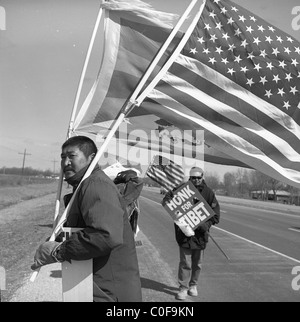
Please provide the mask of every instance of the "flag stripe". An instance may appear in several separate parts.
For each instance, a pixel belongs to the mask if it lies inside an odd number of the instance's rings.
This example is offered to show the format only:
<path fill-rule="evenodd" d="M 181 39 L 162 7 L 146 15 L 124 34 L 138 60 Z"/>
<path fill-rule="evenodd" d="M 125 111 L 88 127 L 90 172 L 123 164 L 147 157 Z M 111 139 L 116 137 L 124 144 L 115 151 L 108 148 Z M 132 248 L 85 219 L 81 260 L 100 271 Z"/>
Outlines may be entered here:
<path fill-rule="evenodd" d="M 166 168 L 165 171 L 168 175 L 173 177 L 175 181 L 176 180 L 177 182 L 177 180 L 181 180 L 183 173 L 181 172 L 182 173 L 177 172 L 172 169 Z"/>
<path fill-rule="evenodd" d="M 169 190 L 171 190 L 175 187 L 174 182 L 171 182 L 167 176 L 162 174 L 164 174 L 164 173 L 160 171 L 157 167 L 153 166 L 152 165 L 146 173 L 149 177 L 164 187 Z"/>
<path fill-rule="evenodd" d="M 182 182 L 184 178 L 184 172 L 181 166 L 170 160 L 160 155 L 156 155 L 153 160 L 152 164 L 150 164 L 146 172 L 146 174 L 152 179 L 167 189 L 172 190 L 178 186 Z"/>
<path fill-rule="evenodd" d="M 184 49 L 163 79 L 149 97 L 173 111 L 204 127 L 206 131 L 205 138 L 206 142 L 226 153 L 227 148 L 235 150 L 234 156 L 240 160 L 246 160 L 248 164 L 261 171 L 258 165 L 262 161 L 267 163 L 262 168 L 273 174 L 277 171 L 276 177 L 285 177 L 299 184 L 300 162 L 300 117 L 298 105 L 300 100 L 300 75 L 299 66 L 300 44 L 295 39 L 268 24 L 258 17 L 229 1 L 207 1 L 202 16 Z M 162 117 L 157 108 L 156 113 Z"/>
<path fill-rule="evenodd" d="M 267 154 L 269 158 L 274 157 L 277 163 L 284 167 L 299 170 L 299 162 L 300 158 L 295 157 L 295 162 L 290 161 L 285 154 L 280 153 L 277 148 L 279 147 L 278 142 L 270 142 L 263 137 L 255 138 L 257 133 L 248 133 L 246 129 L 238 125 L 234 126 L 230 125 L 231 121 L 225 120 L 227 122 L 218 127 L 218 121 L 225 121 L 219 116 L 214 118 L 201 117 L 202 123 L 197 123 L 207 130 L 211 132 L 211 125 L 214 124 L 214 133 L 216 134 L 220 133 L 220 137 L 227 138 L 226 141 L 230 141 L 233 146 L 243 139 L 244 142 L 250 141 L 248 147 L 253 154 Z M 169 107 L 181 102 L 187 94 L 182 92 L 176 95 L 178 99 L 177 101 L 171 101 L 171 97 L 175 95 L 168 96 L 164 93 L 156 91 L 155 94 L 157 102 L 161 105 L 169 106 Z M 189 108 L 182 104 L 177 104 L 176 108 L 183 113 L 198 119 L 200 114 L 193 113 L 191 108 L 194 98 L 189 98 L 190 101 Z M 201 114 L 204 115 L 205 106 L 198 102 L 196 102 L 198 106 L 201 105 Z M 184 119 L 177 119 L 177 122 L 184 123 Z M 206 132 L 205 137 L 206 142 L 212 142 L 208 140 L 207 133 Z M 282 143 L 281 149 L 284 150 L 286 144 Z M 172 90 L 168 87 L 168 92 L 174 92 L 174 87 Z M 166 105 L 166 101 L 173 102 Z M 222 152 L 227 153 L 225 148 Z M 226 135 L 224 136 L 224 129 L 226 131 Z M 255 164 L 251 165 L 255 168 Z M 174 124 L 177 124 L 175 119 Z M 265 151 L 263 152 L 257 153 L 260 151 Z M 275 146 L 271 144 L 271 143 L 275 144 Z"/>
<path fill-rule="evenodd" d="M 216 100 L 211 96 L 207 95 L 203 92 L 198 90 L 187 82 L 180 81 L 180 87 L 177 85 L 178 81 L 175 76 L 170 75 L 170 77 L 163 78 L 169 83 L 172 83 L 173 86 L 164 86 L 163 91 L 165 93 L 172 97 L 177 97 L 178 101 L 186 106 L 186 101 L 189 101 L 189 109 L 197 114 L 201 103 L 201 113 L 207 120 L 214 121 L 221 125 L 225 129 L 240 136 L 249 141 L 261 150 L 265 149 L 268 153 L 270 155 L 278 156 L 278 158 L 282 164 L 286 163 L 290 167 L 292 163 L 289 162 L 291 161 L 299 167 L 300 157 L 299 153 L 290 147 L 288 143 L 280 137 L 275 135 L 248 118 L 231 107 Z"/>
<path fill-rule="evenodd" d="M 205 130 L 204 138 L 208 153 L 203 159 L 228 164 L 251 167 L 283 182 L 300 187 L 300 100 L 300 43 L 277 28 L 229 0 L 206 0 L 202 14 L 195 28 L 181 53 L 163 78 L 145 101 L 128 115 L 128 121 L 132 129 L 154 129 L 160 128 L 163 120 L 166 128 L 170 126 L 184 130 Z M 149 61 L 155 54 L 154 49 L 158 43 L 140 33 L 140 27 L 145 28 L 145 34 L 150 36 L 154 29 L 146 31 L 148 22 L 144 24 L 141 19 L 132 24 L 128 20 L 126 14 L 124 20 L 118 18 L 123 13 L 115 12 L 115 21 L 109 20 L 109 34 L 106 40 L 108 48 L 95 94 L 91 102 L 91 109 L 80 126 L 86 129 L 92 124 L 102 125 L 107 121 L 114 119 L 125 101 L 133 91 Z M 165 168 L 166 173 L 176 173 L 172 171 L 172 166 L 169 162 Z M 153 114 L 158 117 L 148 122 Z M 120 33 L 120 37 L 113 33 Z M 106 60 L 113 60 L 111 64 Z M 153 143 L 148 140 L 149 146 Z"/>
<path fill-rule="evenodd" d="M 180 55 L 170 71 L 173 75 L 178 75 L 188 83 L 194 83 L 195 86 L 209 94 L 213 95 L 214 91 L 218 93 L 218 99 L 223 102 L 230 102 L 238 110 L 243 113 L 247 113 L 248 116 L 253 118 L 255 121 L 259 121 L 272 129 L 277 122 L 282 128 L 287 130 L 293 136 L 300 137 L 300 127 L 296 121 L 300 122 L 299 118 L 294 119 L 284 112 L 272 105 L 257 97 L 247 90 L 236 84 L 208 66 L 191 58 Z M 265 123 L 260 119 L 264 114 L 266 118 Z M 202 86 L 204 80 L 207 85 Z M 271 120 L 271 127 L 269 124 Z"/>
<path fill-rule="evenodd" d="M 106 13 L 106 28 L 107 32 L 104 49 L 103 63 L 101 67 L 96 80 L 89 96 L 83 104 L 84 108 L 81 116 L 76 118 L 74 127 L 80 129 L 94 123 L 115 119 L 120 109 L 123 105 L 136 86 L 163 42 L 167 39 L 171 29 L 166 28 L 163 24 L 154 23 L 142 17 L 133 15 L 130 11 L 110 11 Z M 166 52 L 156 68 L 156 71 L 168 56 L 168 52 Z M 177 36 L 173 41 L 169 49 L 172 50 L 178 40 Z M 106 106 L 112 106 L 115 108 L 102 108 Z M 135 44 L 134 48 L 131 43 Z M 153 78 L 149 77 L 149 81 Z M 135 40 L 138 39 L 138 44 Z"/>
<path fill-rule="evenodd" d="M 184 177 L 184 173 L 182 169 L 182 168 L 176 165 L 175 165 L 171 160 L 170 165 L 166 166 L 164 170 L 167 174 L 167 175 L 171 176 L 175 178 L 175 180 L 182 180 L 183 175 Z"/>
<path fill-rule="evenodd" d="M 296 169 L 291 169 L 283 167 L 263 153 L 263 152 L 241 138 L 217 126 L 213 123 L 209 122 L 204 118 L 198 115 L 196 116 L 191 116 L 190 113 L 184 113 L 180 111 L 184 108 L 183 107 L 179 108 L 180 103 L 174 101 L 171 97 L 167 97 L 165 94 L 156 92 L 156 100 L 168 110 L 178 115 L 181 119 L 186 118 L 196 123 L 207 130 L 205 138 L 210 142 L 213 141 L 215 146 L 221 151 L 236 157 L 240 158 L 242 162 L 249 164 L 270 176 L 284 181 L 287 179 L 290 184 L 297 184 L 300 180 L 300 172 Z M 163 104 L 166 102 L 172 102 L 171 106 Z M 159 96 L 161 100 L 158 99 Z"/>

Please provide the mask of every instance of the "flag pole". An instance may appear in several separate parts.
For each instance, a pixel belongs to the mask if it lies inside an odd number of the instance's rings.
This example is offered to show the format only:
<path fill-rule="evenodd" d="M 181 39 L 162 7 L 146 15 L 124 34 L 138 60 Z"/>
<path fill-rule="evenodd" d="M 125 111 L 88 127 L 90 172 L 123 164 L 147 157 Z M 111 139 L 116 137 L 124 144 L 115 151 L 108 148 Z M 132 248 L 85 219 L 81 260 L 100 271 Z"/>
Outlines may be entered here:
<path fill-rule="evenodd" d="M 145 72 L 142 76 L 133 92 L 123 105 L 122 109 L 127 108 L 125 107 L 129 104 L 136 106 L 137 106 L 135 101 L 137 97 L 156 66 L 169 46 L 171 42 L 176 35 L 182 25 L 187 18 L 191 11 L 199 0 L 192 0 L 191 2 L 172 30 L 170 34 L 153 59 Z M 75 124 L 73 120 L 72 125 Z"/>
<path fill-rule="evenodd" d="M 178 45 L 172 54 L 164 65 L 155 77 L 139 96 L 136 100 L 136 105 L 139 106 L 147 96 L 152 89 L 153 91 L 153 89 L 161 79 L 170 67 L 178 56 L 185 45 L 187 41 L 191 35 L 194 29 L 202 14 L 203 10 L 205 6 L 206 0 L 203 0 L 203 2 L 197 14 L 194 18 L 191 24 L 186 32 L 180 41 Z"/>
<path fill-rule="evenodd" d="M 131 95 L 126 101 L 122 107 L 121 111 L 113 126 L 109 131 L 107 136 L 104 142 L 90 165 L 82 181 L 89 176 L 92 170 L 89 171 L 89 169 L 93 169 L 96 164 L 100 159 L 101 156 L 108 144 L 110 140 L 127 114 L 136 106 L 135 101 L 136 98 L 139 93 L 144 85 L 166 50 L 193 8 L 199 0 L 193 0 L 187 8 L 175 26 L 165 42 L 156 55 L 143 75 L 137 86 L 134 91 Z M 67 206 L 64 213 L 61 218 L 57 224 L 56 229 L 54 229 L 51 237 L 53 237 L 63 223 L 66 218 L 67 211 L 68 207 Z M 70 124 L 69 133 L 74 122 L 71 118 Z M 73 110 L 72 117 L 75 117 L 75 112 Z M 68 205 L 71 205 L 72 197 Z M 101 6 L 98 17 L 99 16 L 102 8 Z M 101 19 L 97 19 L 98 25 L 100 20 Z M 94 34 L 96 33 L 94 28 Z M 74 192 L 73 198 L 75 194 Z"/>
<path fill-rule="evenodd" d="M 129 100 L 133 102 L 139 94 L 148 79 L 161 58 L 167 49 L 173 39 L 176 35 L 182 25 L 187 18 L 193 8 L 199 0 L 193 0 L 189 5 L 172 30 L 166 41 L 164 43 L 148 67 L 146 71 L 143 75 L 137 86 L 134 91 L 131 95 Z"/>
<path fill-rule="evenodd" d="M 94 44 L 96 35 L 99 28 L 99 26 L 101 19 L 103 11 L 102 7 L 100 6 L 97 17 L 94 27 L 85 59 L 80 78 L 78 86 L 76 93 L 72 111 L 69 123 L 68 131 L 67 134 L 66 139 L 70 138 L 73 130 L 73 126 L 77 109 L 78 107 L 79 100 L 82 89 L 84 79 L 91 54 Z M 63 179 L 63 173 L 61 168 L 59 179 L 58 187 L 55 210 L 53 227 L 55 227 L 57 219 L 59 213 L 61 193 L 62 189 Z"/>
<path fill-rule="evenodd" d="M 136 87 L 130 96 L 123 105 L 126 106 L 129 100 L 132 104 L 135 101 L 136 97 L 137 97 L 147 81 L 154 69 L 157 65 L 165 52 L 176 35 L 182 25 L 187 18 L 191 11 L 199 0 L 192 0 L 191 2 L 172 30 L 168 37 L 164 43 L 160 48 L 147 68 L 147 69 L 144 74 L 143 74 Z M 76 122 L 75 126 L 79 123 L 77 118 L 75 121 Z M 81 109 L 78 114 L 79 115 L 80 115 Z M 83 114 L 81 114 L 81 119 L 83 116 Z"/>
<path fill-rule="evenodd" d="M 81 75 L 78 86 L 75 98 L 72 112 L 69 124 L 69 126 L 67 138 L 69 138 L 70 137 L 73 130 L 73 126 L 77 109 L 82 88 L 84 79 L 91 54 L 94 44 L 96 35 L 99 28 L 99 25 L 102 17 L 103 9 L 101 5 L 100 6 L 95 24 L 87 52 L 84 64 L 82 70 Z"/>
<path fill-rule="evenodd" d="M 84 79 L 91 54 L 94 44 L 96 35 L 99 28 L 99 26 L 101 19 L 103 11 L 102 7 L 100 6 L 97 17 L 94 27 L 85 59 L 81 74 L 80 79 L 76 93 L 76 94 L 71 115 L 67 134 L 66 139 L 70 138 L 73 130 L 73 126 L 77 109 L 78 107 L 79 100 L 82 89 Z M 58 189 L 56 203 L 54 219 L 54 227 L 59 211 L 61 194 L 63 179 L 63 173 L 61 168 L 59 183 L 59 187 Z"/>
<path fill-rule="evenodd" d="M 218 248 L 223 254 L 227 259 L 227 260 L 231 260 L 230 259 L 226 254 L 221 248 L 215 240 L 208 231 L 208 234 L 209 236 Z"/>
<path fill-rule="evenodd" d="M 57 223 L 51 234 L 49 241 L 54 241 L 61 229 L 67 218 L 68 212 L 78 191 L 80 186 L 85 179 L 89 177 L 97 163 L 99 162 L 100 158 L 107 147 L 109 142 L 121 123 L 122 123 L 125 116 L 128 110 L 132 109 L 135 105 L 129 103 L 123 107 L 123 112 L 120 113 L 119 117 L 115 120 L 114 124 L 108 134 L 100 148 L 92 161 L 89 166 L 85 174 L 73 194 L 71 199 Z M 34 271 L 30 279 L 33 282 L 38 274 L 40 267 Z"/>
<path fill-rule="evenodd" d="M 98 30 L 102 15 L 103 11 L 102 6 L 100 6 L 95 24 L 87 52 L 79 81 L 75 98 L 71 115 L 68 129 L 66 139 L 70 138 L 73 130 L 73 126 L 77 109 L 78 107 L 79 99 L 82 89 L 84 79 L 91 54 L 94 44 L 96 35 Z M 59 179 L 58 188 L 56 198 L 54 218 L 53 225 L 53 229 L 56 227 L 59 213 L 60 205 L 61 194 L 63 181 L 63 172 L 61 168 Z M 34 271 L 29 280 L 33 283 L 38 274 L 39 269 Z"/>
<path fill-rule="evenodd" d="M 69 203 L 54 229 L 50 238 L 50 241 L 54 241 L 61 228 L 65 221 L 66 220 L 69 209 L 72 204 L 77 192 L 78 191 L 81 184 L 86 178 L 88 178 L 99 161 L 103 153 L 107 147 L 109 143 L 109 142 L 122 122 L 126 114 L 126 110 L 125 112 L 120 113 L 119 117 L 116 119 L 112 127 L 100 148 L 92 161 L 74 193 Z M 129 109 L 135 107 L 129 103 L 128 104 L 125 109 Z"/>
<path fill-rule="evenodd" d="M 124 104 L 119 115 L 104 142 L 91 163 L 85 175 L 79 184 L 78 188 L 82 181 L 87 177 L 88 177 L 99 160 L 110 140 L 125 117 L 136 105 L 134 102 L 137 96 L 166 50 L 190 12 L 198 1 L 199 0 L 193 0 L 188 7 L 175 26 L 162 47 L 161 48 L 142 77 L 139 83 L 130 97 Z M 84 77 L 89 59 L 90 58 L 86 57 L 79 84 L 69 125 L 68 134 L 69 138 L 73 130 L 73 126 L 78 103 Z M 61 217 L 58 221 L 56 226 L 53 230 L 50 240 L 55 240 L 57 234 L 61 228 L 67 217 L 68 210 L 74 199 L 77 189 L 76 189 L 69 203 Z M 89 57 L 91 51 L 103 11 L 102 6 L 100 6 L 99 12 L 91 40 L 87 55 Z M 31 276 L 30 280 L 34 281 L 39 272 L 39 268 Z M 59 204 L 55 206 L 59 210 Z M 55 220 L 57 219 L 57 214 Z"/>

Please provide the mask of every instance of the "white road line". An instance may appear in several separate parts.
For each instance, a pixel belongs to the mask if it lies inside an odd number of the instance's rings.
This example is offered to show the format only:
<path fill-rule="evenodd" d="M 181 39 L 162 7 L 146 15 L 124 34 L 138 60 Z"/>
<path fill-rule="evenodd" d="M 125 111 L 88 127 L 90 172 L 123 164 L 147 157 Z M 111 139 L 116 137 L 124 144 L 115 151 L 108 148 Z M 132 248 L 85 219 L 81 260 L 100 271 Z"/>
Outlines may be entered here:
<path fill-rule="evenodd" d="M 293 258 L 281 253 L 269 248 L 257 243 L 240 236 L 230 232 L 218 227 L 212 225 L 213 229 L 217 229 L 224 232 L 241 239 L 248 242 L 265 249 L 274 253 L 281 256 L 296 262 L 299 263 L 300 263 L 300 260 Z M 154 203 L 158 204 L 158 205 L 162 206 L 161 204 L 146 197 L 142 196 L 139 196 L 153 202 Z"/>
<path fill-rule="evenodd" d="M 300 233 L 300 229 L 288 228 L 290 230 L 295 231 Z"/>
<path fill-rule="evenodd" d="M 276 215 L 289 217 L 294 218 L 300 218 L 299 215 L 296 215 L 284 213 L 284 210 L 283 210 L 280 212 L 274 209 L 275 210 L 271 209 L 260 208 L 249 205 L 231 204 L 227 203 L 223 203 L 222 206 L 234 207 L 234 208 L 238 207 L 245 208 L 259 209 L 259 211 L 262 211 L 271 213 Z"/>
<path fill-rule="evenodd" d="M 236 237 L 253 244 L 267 250 L 272 252 L 276 254 L 284 257 L 293 261 L 300 263 L 300 260 L 293 258 L 281 253 L 269 248 L 257 243 L 245 238 L 230 232 L 215 226 L 212 227 L 215 229 L 217 229 L 224 232 Z"/>

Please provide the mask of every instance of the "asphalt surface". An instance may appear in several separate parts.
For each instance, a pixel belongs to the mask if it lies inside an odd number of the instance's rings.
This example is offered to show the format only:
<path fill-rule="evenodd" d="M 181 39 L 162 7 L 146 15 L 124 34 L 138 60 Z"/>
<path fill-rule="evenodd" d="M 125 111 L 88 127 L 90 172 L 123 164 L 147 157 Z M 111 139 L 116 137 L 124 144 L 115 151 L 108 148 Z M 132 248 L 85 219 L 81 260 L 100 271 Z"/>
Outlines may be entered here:
<path fill-rule="evenodd" d="M 231 236 L 219 229 L 214 228 L 214 239 L 222 242 L 222 246 L 230 257 L 229 261 L 222 255 L 216 247 L 210 246 L 211 252 L 218 253 L 219 261 L 211 260 L 208 253 L 206 260 L 206 266 L 201 279 L 201 294 L 196 298 L 188 297 L 185 302 L 255 302 L 255 294 L 259 294 L 257 301 L 274 302 L 278 301 L 278 296 L 272 297 L 272 288 L 280 286 L 281 298 L 283 302 L 300 302 L 300 291 L 293 290 L 291 284 L 294 277 L 291 273 L 291 268 L 300 264 L 258 246 Z M 137 248 L 142 286 L 143 302 L 182 302 L 175 299 L 177 288 L 177 282 L 172 270 L 145 236 L 140 230 L 137 237 L 138 244 Z M 15 293 L 10 302 L 62 302 L 61 264 L 57 263 L 43 267 L 34 282 L 27 280 Z M 279 290 L 274 290 L 274 295 Z"/>
<path fill-rule="evenodd" d="M 215 241 L 222 245 L 223 249 L 229 257 L 228 261 L 212 241 L 206 252 L 205 267 L 201 273 L 201 284 L 198 288 L 199 296 L 195 298 L 189 296 L 185 302 L 251 302 L 256 301 L 274 302 L 278 301 L 295 302 L 300 302 L 300 289 L 299 276 L 293 275 L 292 270 L 296 267 L 295 272 L 300 274 L 300 262 L 283 256 L 279 253 L 273 252 L 254 243 L 244 240 L 217 227 L 213 227 L 213 234 Z M 178 290 L 177 277 L 174 273 L 175 268 L 170 266 L 142 231 L 139 231 L 136 240 L 142 286 L 143 302 L 183 302 L 174 299 Z M 42 267 L 35 281 L 31 282 L 29 276 L 11 298 L 9 302 L 62 302 L 62 291 L 61 264 L 56 263 Z M 257 205 L 261 207 L 273 207 L 280 208 L 287 213 L 299 213 L 299 207 L 286 205 L 260 203 L 258 200 Z M 253 207 L 256 203 L 252 201 L 237 201 L 224 197 L 218 197 L 220 202 L 241 203 L 250 203 Z M 280 292 L 280 296 L 276 295 Z"/>

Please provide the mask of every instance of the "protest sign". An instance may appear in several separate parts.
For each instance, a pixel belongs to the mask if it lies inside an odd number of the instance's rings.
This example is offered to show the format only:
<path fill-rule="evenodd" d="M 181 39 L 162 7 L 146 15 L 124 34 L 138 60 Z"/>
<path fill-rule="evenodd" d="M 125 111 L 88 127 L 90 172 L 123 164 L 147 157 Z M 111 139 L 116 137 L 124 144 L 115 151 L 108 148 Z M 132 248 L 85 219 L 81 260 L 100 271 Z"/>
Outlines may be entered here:
<path fill-rule="evenodd" d="M 194 185 L 189 181 L 182 185 L 174 191 L 174 197 L 167 202 L 163 203 L 164 207 L 171 216 L 175 222 L 181 223 L 189 226 L 193 230 L 194 230 L 209 219 L 214 216 L 214 212 L 202 196 Z"/>

